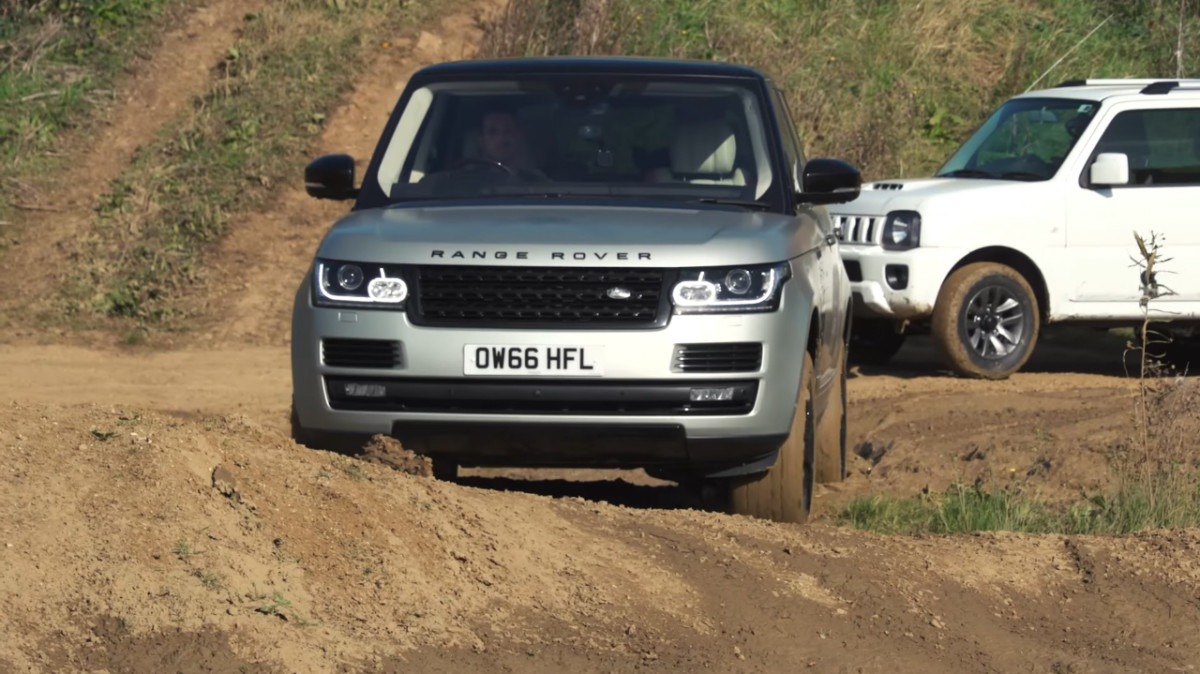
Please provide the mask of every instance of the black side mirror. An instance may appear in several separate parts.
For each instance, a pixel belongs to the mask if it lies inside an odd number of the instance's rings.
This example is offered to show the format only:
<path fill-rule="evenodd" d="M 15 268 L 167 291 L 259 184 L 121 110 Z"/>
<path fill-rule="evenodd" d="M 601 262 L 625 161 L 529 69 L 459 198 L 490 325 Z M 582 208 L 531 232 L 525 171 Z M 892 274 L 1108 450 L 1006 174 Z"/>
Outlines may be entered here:
<path fill-rule="evenodd" d="M 357 197 L 359 190 L 354 187 L 355 175 L 355 163 L 353 158 L 345 153 L 320 156 L 306 166 L 304 175 L 306 191 L 312 197 L 320 199 L 347 200 Z"/>
<path fill-rule="evenodd" d="M 796 171 L 799 178 L 797 188 L 797 197 L 800 202 L 816 205 L 846 203 L 855 200 L 860 194 L 862 180 L 859 171 L 848 163 L 840 160 L 827 158 L 814 158 L 806 163 L 801 171 L 797 164 Z"/>

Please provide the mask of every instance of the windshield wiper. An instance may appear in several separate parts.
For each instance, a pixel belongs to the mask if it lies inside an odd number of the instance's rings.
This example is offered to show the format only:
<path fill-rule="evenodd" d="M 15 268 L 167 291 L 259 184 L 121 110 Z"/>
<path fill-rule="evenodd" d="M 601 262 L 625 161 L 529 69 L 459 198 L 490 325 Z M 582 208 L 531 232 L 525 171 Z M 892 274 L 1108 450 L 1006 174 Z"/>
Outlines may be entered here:
<path fill-rule="evenodd" d="M 700 198 L 693 200 L 702 203 L 725 205 L 732 205 L 759 210 L 769 210 L 773 207 L 768 203 L 762 201 L 752 200 L 743 200 L 716 198 Z"/>
<path fill-rule="evenodd" d="M 1047 180 L 1048 177 L 1036 173 L 1024 171 L 1014 171 L 1010 172 L 1006 172 L 1000 175 L 1000 178 L 1005 179 L 1010 179 L 1030 181 L 1040 181 Z"/>
<path fill-rule="evenodd" d="M 996 176 L 988 172 L 976 169 L 960 169 L 941 174 L 938 174 L 938 177 L 965 177 L 969 178 L 973 177 L 982 178 L 989 178 L 994 179 Z"/>

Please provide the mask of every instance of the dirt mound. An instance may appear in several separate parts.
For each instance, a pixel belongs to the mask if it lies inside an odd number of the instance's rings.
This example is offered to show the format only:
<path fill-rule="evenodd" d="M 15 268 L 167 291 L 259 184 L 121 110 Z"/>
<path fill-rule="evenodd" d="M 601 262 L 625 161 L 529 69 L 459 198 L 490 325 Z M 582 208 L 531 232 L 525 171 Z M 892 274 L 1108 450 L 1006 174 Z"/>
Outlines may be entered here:
<path fill-rule="evenodd" d="M 311 671 L 328 671 L 322 664 L 425 646 L 480 646 L 476 625 L 502 625 L 513 639 L 536 639 L 541 629 L 529 616 L 542 614 L 567 623 L 582 621 L 597 606 L 612 607 L 611 619 L 627 622 L 651 615 L 676 616 L 694 591 L 616 541 L 589 540 L 573 521 L 545 512 L 545 498 L 455 487 L 342 456 L 305 450 L 245 417 L 215 417 L 196 423 L 158 414 L 87 407 L 14 409 L 14 421 L 2 427 L 12 488 L 0 496 L 7 571 L 0 585 L 7 607 L 0 632 L 26 637 L 8 643 L 17 653 L 0 652 L 0 657 L 29 657 L 43 650 L 41 625 L 61 625 L 69 642 L 84 648 L 100 616 L 115 616 L 134 635 L 157 634 L 166 625 L 195 633 L 213 625 L 236 635 L 235 649 L 258 653 L 258 659 L 290 663 L 313 662 Z M 82 664 L 85 653 L 69 650 L 74 664 Z"/>
<path fill-rule="evenodd" d="M 1200 607 L 1190 600 L 1200 589 L 1199 535 L 1190 531 L 1114 539 L 994 535 L 939 538 L 892 538 L 818 526 L 796 527 L 690 510 L 646 510 L 446 483 L 393 470 L 381 464 L 298 447 L 274 426 L 244 415 L 176 416 L 144 409 L 75 405 L 9 405 L 0 423 L 0 450 L 7 488 L 0 493 L 0 600 L 0 661 L 39 672 L 91 668 L 188 671 L 413 671 L 447 671 L 484 667 L 523 671 L 632 669 L 774 671 L 785 664 L 827 671 L 1015 670 L 1053 662 L 1082 671 L 1164 671 L 1200 659 Z M 376 442 L 391 457 L 399 448 Z"/>
<path fill-rule="evenodd" d="M 399 441 L 394 438 L 376 434 L 363 448 L 363 458 L 383 465 L 403 473 L 425 477 L 432 477 L 432 461 L 427 457 L 421 456 L 403 448 Z"/>

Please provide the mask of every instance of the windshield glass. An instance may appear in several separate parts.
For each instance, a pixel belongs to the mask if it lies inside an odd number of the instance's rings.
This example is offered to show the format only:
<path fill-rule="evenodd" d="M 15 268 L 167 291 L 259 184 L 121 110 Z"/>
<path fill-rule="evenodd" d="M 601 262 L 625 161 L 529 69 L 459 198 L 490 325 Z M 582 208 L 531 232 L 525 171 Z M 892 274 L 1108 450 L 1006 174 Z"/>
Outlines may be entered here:
<path fill-rule="evenodd" d="M 1054 176 L 1062 162 L 1095 115 L 1098 105 L 1095 101 L 1055 98 L 1012 99 L 1001 106 L 946 163 L 935 175 L 946 177 L 966 177 L 1023 180 L 1046 180 Z"/>
<path fill-rule="evenodd" d="M 375 180 L 391 203 L 415 199 L 502 196 L 638 196 L 685 200 L 762 201 L 765 205 L 782 197 L 774 174 L 756 85 L 713 80 L 629 77 L 582 78 L 575 76 L 481 81 L 454 81 L 431 84 L 414 91 L 388 143 Z"/>

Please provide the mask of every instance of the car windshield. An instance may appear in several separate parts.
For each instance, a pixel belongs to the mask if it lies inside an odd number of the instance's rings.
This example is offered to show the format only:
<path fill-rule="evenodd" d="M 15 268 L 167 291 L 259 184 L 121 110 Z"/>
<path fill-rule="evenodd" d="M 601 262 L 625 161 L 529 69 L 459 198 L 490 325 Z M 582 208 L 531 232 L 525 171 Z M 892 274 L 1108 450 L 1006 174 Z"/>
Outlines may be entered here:
<path fill-rule="evenodd" d="M 955 153 L 935 175 L 942 177 L 955 177 L 1039 181 L 1052 178 L 1067 155 L 1095 115 L 1098 105 L 1095 101 L 1058 98 L 1012 99 L 1001 106 Z"/>
<path fill-rule="evenodd" d="M 501 197 L 641 197 L 691 201 L 730 201 L 749 206 L 769 206 L 782 195 L 773 171 L 760 95 L 756 83 L 722 79 L 647 77 L 641 76 L 586 78 L 577 75 L 479 81 L 452 81 L 429 84 L 414 91 L 389 138 L 375 179 L 390 203 L 419 199 Z"/>

